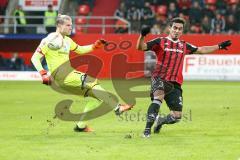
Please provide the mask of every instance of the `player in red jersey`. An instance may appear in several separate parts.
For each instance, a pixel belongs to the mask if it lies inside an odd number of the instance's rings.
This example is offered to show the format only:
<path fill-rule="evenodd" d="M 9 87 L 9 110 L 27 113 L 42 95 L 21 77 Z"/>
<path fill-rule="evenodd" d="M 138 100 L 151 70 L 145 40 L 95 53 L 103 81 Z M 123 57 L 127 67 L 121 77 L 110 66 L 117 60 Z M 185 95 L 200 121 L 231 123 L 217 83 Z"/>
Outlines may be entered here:
<path fill-rule="evenodd" d="M 189 43 L 179 39 L 183 32 L 185 21 L 178 17 L 171 20 L 169 26 L 169 35 L 166 37 L 159 37 L 150 41 L 146 43 L 144 41 L 145 36 L 150 32 L 150 28 L 148 27 L 143 28 L 137 42 L 137 49 L 143 51 L 150 50 L 154 51 L 157 57 L 157 62 L 156 69 L 153 71 L 151 79 L 151 98 L 152 102 L 148 109 L 146 126 L 144 132 L 144 137 L 150 137 L 151 132 L 151 128 L 156 120 L 156 124 L 154 128 L 154 133 L 159 133 L 160 130 L 163 124 L 173 124 L 177 122 L 181 119 L 183 103 L 182 93 L 182 89 L 181 87 L 183 80 L 182 72 L 184 56 L 188 54 L 198 53 L 203 54 L 210 53 L 215 51 L 219 49 L 227 49 L 231 44 L 230 40 L 222 42 L 218 44 L 211 46 L 207 46 L 197 47 Z M 163 100 L 165 100 L 170 110 L 170 112 L 167 116 L 163 117 L 158 116 L 158 113 Z"/>

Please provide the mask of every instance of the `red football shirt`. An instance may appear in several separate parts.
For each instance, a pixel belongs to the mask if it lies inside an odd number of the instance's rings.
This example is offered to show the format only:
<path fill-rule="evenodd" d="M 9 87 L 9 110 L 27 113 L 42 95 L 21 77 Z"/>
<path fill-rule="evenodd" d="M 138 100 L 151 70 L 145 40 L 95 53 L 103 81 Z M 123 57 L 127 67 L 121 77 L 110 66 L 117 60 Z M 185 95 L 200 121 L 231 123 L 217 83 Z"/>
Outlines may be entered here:
<path fill-rule="evenodd" d="M 175 41 L 168 37 L 161 37 L 157 38 L 147 42 L 147 50 L 151 50 L 154 51 L 157 57 L 157 64 L 155 69 L 152 74 L 153 77 L 157 76 L 164 80 L 169 81 L 176 82 L 180 84 L 181 85 L 183 81 L 182 71 L 183 67 L 184 56 L 187 54 L 191 54 L 197 51 L 197 47 L 191 44 L 181 40 L 177 40 Z"/>

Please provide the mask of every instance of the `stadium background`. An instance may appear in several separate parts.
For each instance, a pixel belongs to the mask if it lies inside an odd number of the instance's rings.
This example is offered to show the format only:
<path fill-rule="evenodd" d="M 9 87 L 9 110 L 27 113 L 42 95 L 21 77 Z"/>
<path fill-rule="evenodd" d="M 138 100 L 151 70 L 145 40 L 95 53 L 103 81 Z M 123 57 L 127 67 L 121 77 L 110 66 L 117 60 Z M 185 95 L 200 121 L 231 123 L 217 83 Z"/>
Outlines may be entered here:
<path fill-rule="evenodd" d="M 238 0 L 172 0 L 166 1 L 158 0 L 81 0 L 1 0 L 0 7 L 0 109 L 1 140 L 0 159 L 40 159 L 80 159 L 109 159 L 144 159 L 148 158 L 159 159 L 239 159 L 240 137 L 239 108 L 240 52 L 239 37 L 240 27 L 240 4 Z M 90 122 L 96 131 L 94 134 L 76 134 L 72 132 L 72 123 L 52 119 L 55 104 L 66 95 L 61 95 L 40 84 L 40 77 L 31 64 L 30 59 L 41 39 L 47 35 L 44 24 L 44 14 L 49 4 L 53 5 L 53 9 L 61 13 L 67 14 L 73 17 L 74 28 L 72 38 L 81 45 L 94 43 L 96 39 L 103 38 L 111 42 L 110 46 L 99 51 L 95 51 L 89 54 L 100 59 L 103 63 L 99 73 L 95 76 L 102 79 L 102 85 L 114 93 L 118 93 L 109 78 L 121 78 L 123 83 L 129 83 L 125 78 L 133 78 L 137 84 L 147 83 L 145 87 L 139 86 L 140 90 L 148 90 L 149 80 L 149 71 L 154 67 L 155 59 L 152 53 L 147 52 L 143 54 L 135 49 L 139 31 L 142 25 L 152 25 L 151 34 L 145 39 L 149 40 L 168 33 L 166 28 L 168 19 L 178 16 L 186 19 L 187 23 L 185 34 L 180 38 L 198 46 L 205 45 L 213 45 L 225 40 L 232 40 L 233 44 L 228 51 L 218 51 L 210 55 L 200 55 L 189 56 L 185 58 L 183 74 L 186 80 L 196 80 L 194 81 L 186 81 L 183 86 L 184 90 L 185 117 L 183 122 L 175 126 L 168 126 L 161 135 L 152 137 L 151 141 L 143 141 L 140 136 L 144 127 L 144 122 L 135 117 L 139 114 L 143 118 L 150 100 L 146 98 L 137 100 L 136 109 L 117 119 L 112 113 Z M 25 14 L 27 24 L 22 27 L 26 30 L 19 33 L 17 29 L 20 25 L 16 21 L 14 14 L 15 8 L 20 4 Z M 77 98 L 74 111 L 79 112 L 83 104 Z M 85 72 L 88 67 L 73 62 L 73 66 Z M 164 104 L 162 112 L 167 113 L 167 108 Z M 70 57 L 76 57 L 75 53 L 71 53 Z M 111 72 L 113 67 L 117 72 Z"/>

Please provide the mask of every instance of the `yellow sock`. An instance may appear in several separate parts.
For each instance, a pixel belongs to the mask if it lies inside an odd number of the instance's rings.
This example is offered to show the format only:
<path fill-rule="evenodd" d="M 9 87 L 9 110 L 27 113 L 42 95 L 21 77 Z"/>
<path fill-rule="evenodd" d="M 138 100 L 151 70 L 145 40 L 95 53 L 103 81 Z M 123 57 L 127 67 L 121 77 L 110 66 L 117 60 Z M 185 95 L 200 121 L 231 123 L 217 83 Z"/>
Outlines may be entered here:
<path fill-rule="evenodd" d="M 93 109 L 98 106 L 97 104 L 99 103 L 98 100 L 92 99 L 94 98 L 88 98 L 88 97 L 84 99 L 86 102 L 85 109 L 84 107 L 83 113 L 86 112 L 87 112 Z M 81 121 L 84 117 L 83 115 L 80 120 L 77 124 L 78 127 L 81 128 L 85 128 L 87 125 L 87 121 Z"/>

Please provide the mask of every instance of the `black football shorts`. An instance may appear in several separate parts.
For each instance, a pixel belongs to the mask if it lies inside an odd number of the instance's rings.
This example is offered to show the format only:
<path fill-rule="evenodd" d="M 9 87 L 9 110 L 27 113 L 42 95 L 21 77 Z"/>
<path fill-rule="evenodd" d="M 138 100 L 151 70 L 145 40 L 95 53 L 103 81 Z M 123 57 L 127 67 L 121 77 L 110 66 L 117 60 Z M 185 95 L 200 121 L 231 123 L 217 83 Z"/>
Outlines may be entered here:
<path fill-rule="evenodd" d="M 165 100 L 168 106 L 171 111 L 182 111 L 183 103 L 182 90 L 181 85 L 175 82 L 165 81 L 163 80 L 159 77 L 152 77 L 151 80 L 151 89 L 150 96 L 152 101 L 153 99 L 153 93 L 157 90 L 163 90 L 165 94 L 164 100 Z"/>

